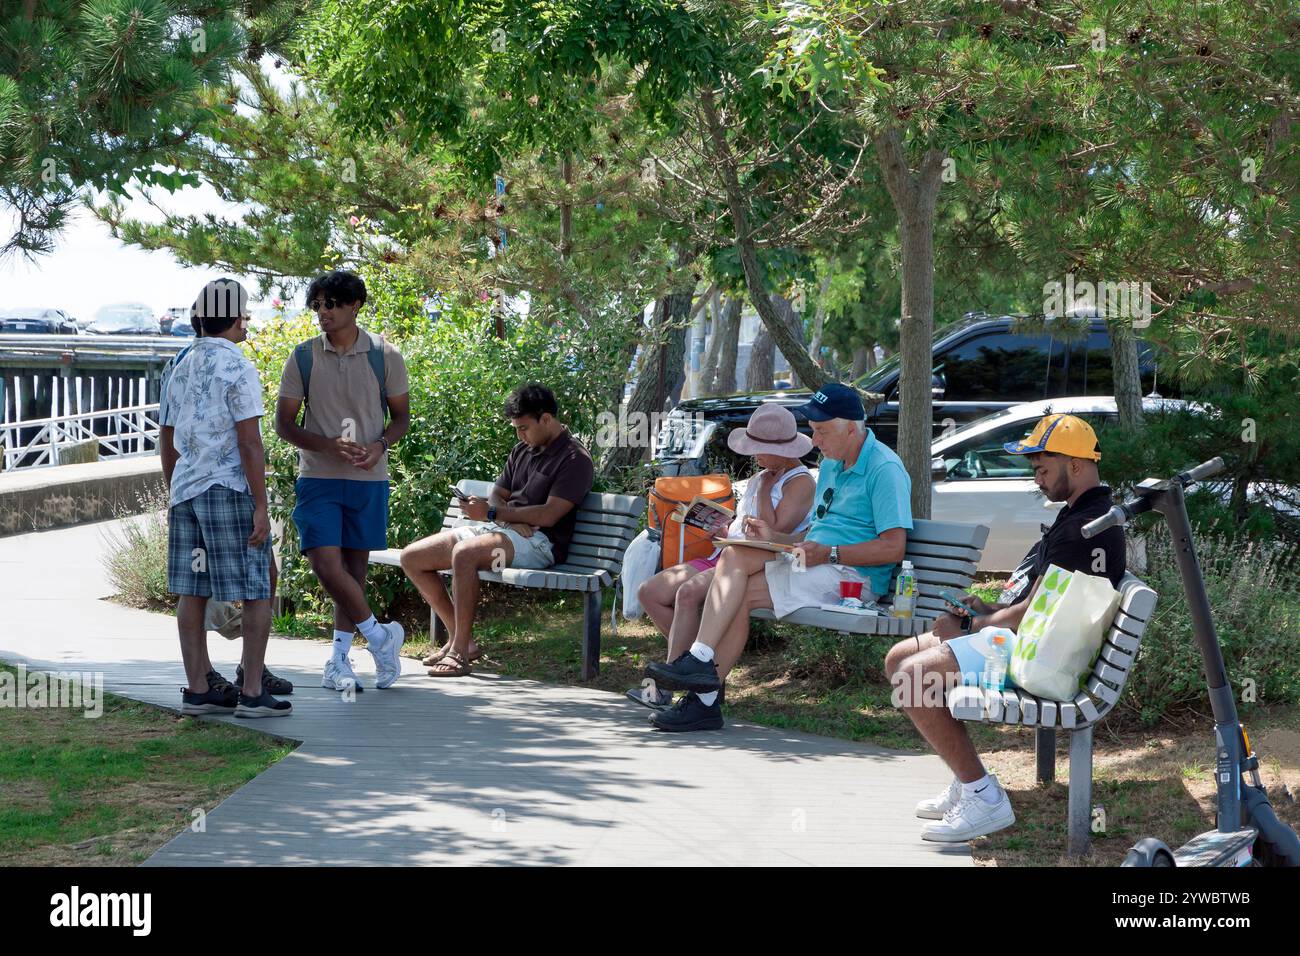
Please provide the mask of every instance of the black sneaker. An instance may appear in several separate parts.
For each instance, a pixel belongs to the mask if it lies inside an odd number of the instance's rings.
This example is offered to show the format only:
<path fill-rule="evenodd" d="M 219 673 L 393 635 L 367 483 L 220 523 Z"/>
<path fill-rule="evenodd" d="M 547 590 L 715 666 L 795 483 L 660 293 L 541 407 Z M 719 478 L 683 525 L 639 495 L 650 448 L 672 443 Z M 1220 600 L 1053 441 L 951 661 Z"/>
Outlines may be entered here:
<path fill-rule="evenodd" d="M 286 679 L 273 675 L 264 665 L 263 669 L 262 684 L 263 692 L 277 696 L 287 696 L 293 694 L 293 684 Z M 237 669 L 236 676 L 236 687 L 242 692 L 244 681 L 244 672 L 241 664 Z"/>
<path fill-rule="evenodd" d="M 219 689 L 232 686 L 232 683 L 221 674 L 215 670 L 211 670 L 205 675 L 210 689 Z"/>
<path fill-rule="evenodd" d="M 656 729 L 667 732 L 685 732 L 722 729 L 724 723 L 720 704 L 717 700 L 711 705 L 704 705 L 695 692 L 687 692 L 672 707 L 656 712 L 650 716 L 649 721 Z"/>
<path fill-rule="evenodd" d="M 259 697 L 251 697 L 241 692 L 238 696 L 238 701 L 234 716 L 246 718 L 278 717 L 287 716 L 292 712 L 292 704 L 287 701 L 278 700 L 265 691 Z"/>
<path fill-rule="evenodd" d="M 222 686 L 210 685 L 209 691 L 201 694 L 193 693 L 182 687 L 182 704 L 181 713 L 189 715 L 196 715 L 212 713 L 220 713 L 229 714 L 235 712 L 238 701 L 238 692 L 227 682 Z"/>
<path fill-rule="evenodd" d="M 681 690 L 705 693 L 719 689 L 721 684 L 714 661 L 702 662 L 688 651 L 681 655 L 670 664 L 657 662 L 647 666 L 645 670 L 646 674 L 655 680 L 657 687 L 668 690 Z"/>
<path fill-rule="evenodd" d="M 673 699 L 673 692 L 649 686 L 630 688 L 625 694 L 628 699 L 654 710 L 662 710 L 671 706 Z"/>

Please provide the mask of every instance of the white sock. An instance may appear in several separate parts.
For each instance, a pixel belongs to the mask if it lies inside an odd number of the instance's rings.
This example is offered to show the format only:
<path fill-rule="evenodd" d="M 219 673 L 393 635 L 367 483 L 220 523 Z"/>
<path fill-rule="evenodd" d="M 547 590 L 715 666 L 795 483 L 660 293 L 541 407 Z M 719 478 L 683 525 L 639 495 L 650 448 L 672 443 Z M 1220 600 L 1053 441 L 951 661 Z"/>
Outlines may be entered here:
<path fill-rule="evenodd" d="M 385 639 L 386 635 L 384 631 L 380 628 L 376 619 L 373 614 L 368 617 L 366 621 L 361 622 L 358 627 L 363 637 L 368 641 L 380 642 Z"/>
<path fill-rule="evenodd" d="M 713 692 L 703 693 L 697 694 L 698 699 L 706 706 L 713 706 L 718 697 L 718 691 Z"/>
<path fill-rule="evenodd" d="M 335 629 L 332 648 L 334 659 L 346 659 L 351 648 L 353 637 L 352 632 Z"/>
<path fill-rule="evenodd" d="M 962 784 L 964 795 L 968 797 L 976 795 L 985 802 L 991 804 L 997 802 L 998 796 L 998 786 L 990 775 L 986 774 L 977 781 Z"/>
<path fill-rule="evenodd" d="M 714 649 L 696 640 L 690 648 L 690 654 L 702 662 L 711 662 L 714 658 Z"/>

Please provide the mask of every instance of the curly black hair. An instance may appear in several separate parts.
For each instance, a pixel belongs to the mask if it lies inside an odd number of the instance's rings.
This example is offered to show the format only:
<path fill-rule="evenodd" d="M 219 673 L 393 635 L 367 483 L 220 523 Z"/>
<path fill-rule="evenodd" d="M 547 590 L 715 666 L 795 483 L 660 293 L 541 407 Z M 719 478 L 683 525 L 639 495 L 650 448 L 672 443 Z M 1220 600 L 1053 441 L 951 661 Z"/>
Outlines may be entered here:
<path fill-rule="evenodd" d="M 514 390 L 506 400 L 503 406 L 502 413 L 506 420 L 529 416 L 539 420 L 542 414 L 550 413 L 554 417 L 558 412 L 558 404 L 554 394 L 550 389 L 539 383 L 533 382 L 522 385 Z"/>
<path fill-rule="evenodd" d="M 365 303 L 367 299 L 367 291 L 363 280 L 355 274 L 347 271 L 335 270 L 319 276 L 312 280 L 306 292 L 305 304 L 309 307 L 318 294 L 342 303 Z"/>

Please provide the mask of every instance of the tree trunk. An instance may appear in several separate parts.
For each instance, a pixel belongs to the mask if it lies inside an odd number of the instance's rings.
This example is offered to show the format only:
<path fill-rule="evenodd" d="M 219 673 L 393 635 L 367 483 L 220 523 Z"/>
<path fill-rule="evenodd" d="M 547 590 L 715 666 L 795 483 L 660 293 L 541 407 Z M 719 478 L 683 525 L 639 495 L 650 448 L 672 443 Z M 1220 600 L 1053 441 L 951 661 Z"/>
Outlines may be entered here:
<path fill-rule="evenodd" d="M 863 376 L 872 367 L 871 363 L 874 358 L 874 354 L 871 348 L 866 346 L 859 346 L 854 349 L 851 378 L 855 381 Z"/>
<path fill-rule="evenodd" d="M 686 335 L 693 294 L 692 288 L 664 296 L 657 305 L 651 327 L 647 329 L 642 344 L 642 360 L 624 418 L 629 427 L 627 432 L 621 434 L 615 446 L 606 450 L 601 469 L 602 476 L 617 483 L 626 471 L 643 460 L 655 433 L 668 396 L 679 390 L 682 377 Z"/>
<path fill-rule="evenodd" d="M 799 344 L 799 350 L 800 358 L 809 354 L 805 343 L 806 339 L 804 332 L 802 315 L 795 309 L 792 301 L 782 296 L 773 294 L 771 298 L 775 310 L 784 321 Z M 791 376 L 792 386 L 796 388 L 800 387 L 802 382 L 798 375 L 795 362 L 783 352 L 784 357 L 791 362 Z"/>
<path fill-rule="evenodd" d="M 713 381 L 716 376 L 722 336 L 722 319 L 721 310 L 718 305 L 719 293 L 715 287 L 710 308 L 712 333 L 709 340 L 709 344 L 701 368 L 699 383 L 699 396 L 713 394 Z"/>
<path fill-rule="evenodd" d="M 745 391 L 769 391 L 773 389 L 774 372 L 775 344 L 765 325 L 759 328 L 758 334 L 752 346 L 746 373 Z"/>
<path fill-rule="evenodd" d="M 1143 423 L 1142 402 L 1138 347 L 1131 323 L 1131 319 L 1118 318 L 1108 320 L 1112 349 L 1113 389 L 1121 428 L 1133 431 L 1141 429 Z"/>
<path fill-rule="evenodd" d="M 714 377 L 708 384 L 708 394 L 713 395 L 731 394 L 737 390 L 737 382 L 736 378 L 739 336 L 743 301 L 739 296 L 729 299 L 722 314 L 718 336 L 720 340 L 718 363 Z"/>
<path fill-rule="evenodd" d="M 931 385 L 933 316 L 934 226 L 943 155 L 938 149 L 927 150 L 916 173 L 911 171 L 899 129 L 891 127 L 880 132 L 875 139 L 876 152 L 898 217 L 902 268 L 898 441 L 896 449 L 910 477 L 913 518 L 929 518 L 931 513 L 931 443 L 933 435 L 933 414 Z"/>
<path fill-rule="evenodd" d="M 810 356 L 819 366 L 824 368 L 821 357 L 822 341 L 827 310 L 825 304 L 825 300 L 831 281 L 832 276 L 828 273 L 822 280 L 819 289 L 815 313 L 813 333 L 809 349 Z"/>
<path fill-rule="evenodd" d="M 562 177 L 566 187 L 565 201 L 561 205 L 561 238 L 559 251 L 561 260 L 568 260 L 571 250 L 572 214 L 572 204 L 569 200 L 568 190 L 572 185 L 573 180 L 572 157 L 567 152 L 562 161 Z"/>
<path fill-rule="evenodd" d="M 788 324 L 783 322 L 768 293 L 765 273 L 758 260 L 749 225 L 745 194 L 739 182 L 736 165 L 717 114 L 712 92 L 706 89 L 701 93 L 700 102 L 707 129 L 706 143 L 710 146 L 713 159 L 723 180 L 734 232 L 736 246 L 750 298 L 775 345 L 790 362 L 793 372 L 810 387 L 815 389 L 828 379 L 810 358 Z"/>

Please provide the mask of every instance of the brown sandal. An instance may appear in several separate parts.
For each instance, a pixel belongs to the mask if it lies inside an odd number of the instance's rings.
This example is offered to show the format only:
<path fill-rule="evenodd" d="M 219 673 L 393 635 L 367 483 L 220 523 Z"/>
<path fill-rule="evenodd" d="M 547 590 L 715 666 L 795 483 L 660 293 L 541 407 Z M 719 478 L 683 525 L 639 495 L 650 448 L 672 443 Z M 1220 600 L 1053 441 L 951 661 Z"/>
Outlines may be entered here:
<path fill-rule="evenodd" d="M 472 664 L 455 650 L 449 648 L 439 661 L 426 672 L 429 677 L 455 677 L 468 676 L 472 671 Z"/>
<path fill-rule="evenodd" d="M 443 659 L 451 648 L 451 643 L 450 641 L 433 651 L 420 662 L 426 667 L 430 667 L 436 664 Z M 469 663 L 475 663 L 485 655 L 481 648 L 475 653 L 470 655 L 468 659 Z"/>

